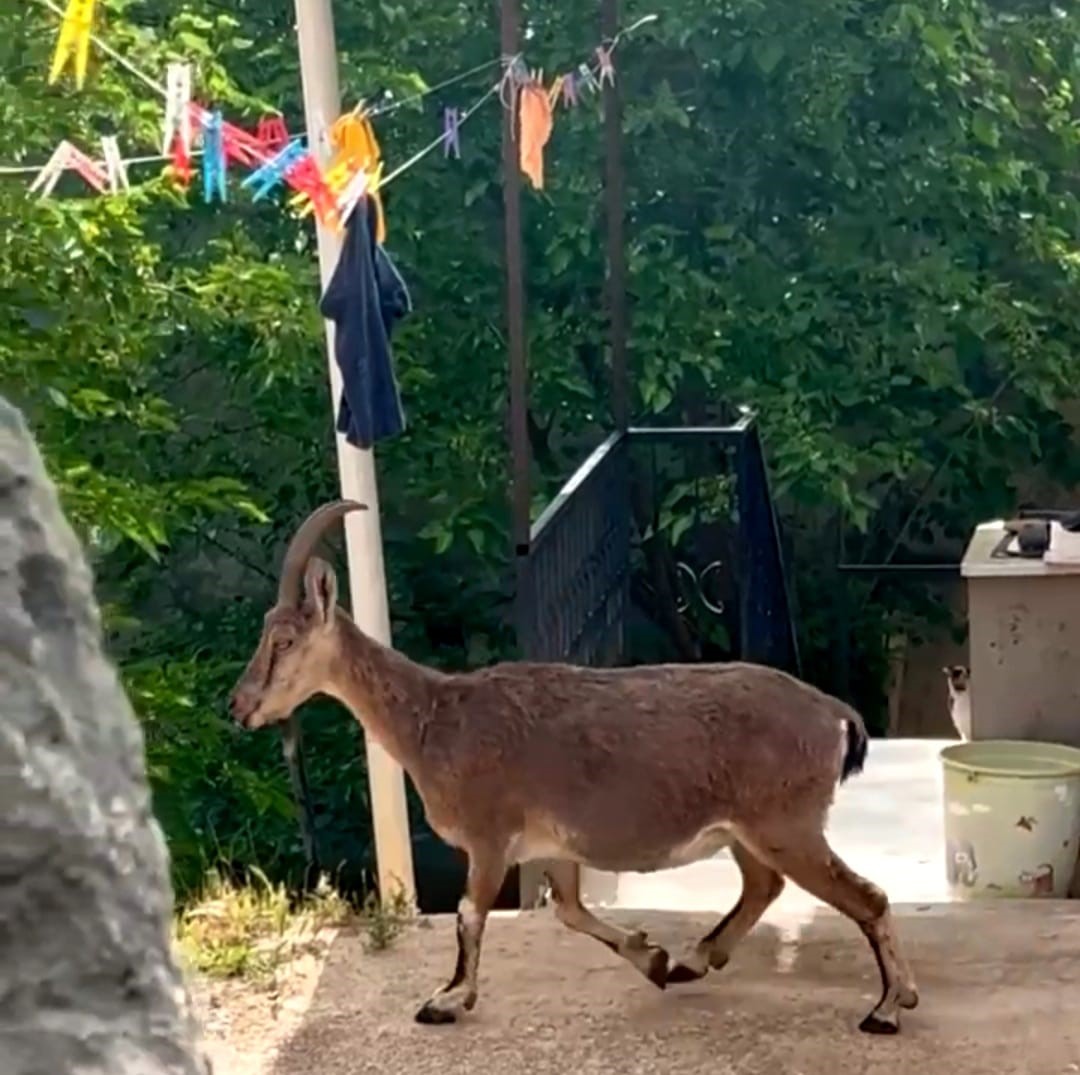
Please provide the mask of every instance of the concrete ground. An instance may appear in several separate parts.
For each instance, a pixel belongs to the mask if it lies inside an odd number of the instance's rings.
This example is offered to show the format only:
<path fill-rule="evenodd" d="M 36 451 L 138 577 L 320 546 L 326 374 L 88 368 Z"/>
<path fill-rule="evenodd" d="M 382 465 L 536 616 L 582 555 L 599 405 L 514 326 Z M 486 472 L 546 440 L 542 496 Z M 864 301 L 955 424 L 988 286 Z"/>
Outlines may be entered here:
<path fill-rule="evenodd" d="M 476 1011 L 458 1026 L 436 1028 L 415 1026 L 412 1015 L 433 988 L 446 980 L 456 958 L 452 918 L 423 919 L 383 954 L 367 954 L 358 934 L 339 933 L 324 962 L 312 964 L 270 1010 L 254 996 L 210 1014 L 231 1019 L 229 1032 L 217 1034 L 218 1071 L 230 1075 L 355 1075 L 362 1073 L 525 1075 L 580 1073 L 712 1075 L 894 1075 L 906 1071 L 948 1075 L 1080 1073 L 1080 902 L 1012 901 L 952 904 L 945 881 L 939 741 L 874 741 L 866 772 L 840 789 L 828 832 L 834 847 L 855 868 L 885 888 L 893 901 L 900 936 L 919 982 L 921 1005 L 904 1014 L 899 1038 L 869 1038 L 855 1028 L 879 996 L 878 976 L 869 947 L 853 925 L 790 884 L 725 969 L 698 983 L 658 991 L 600 944 L 560 927 L 550 910 L 492 916 L 481 961 L 481 997 Z M 709 930 L 738 897 L 741 879 L 727 853 L 705 862 L 652 875 L 585 873 L 586 896 L 604 918 L 644 930 L 675 954 Z"/>
<path fill-rule="evenodd" d="M 877 998 L 878 982 L 870 950 L 853 925 L 827 910 L 758 927 L 725 970 L 697 983 L 659 992 L 600 944 L 561 928 L 549 910 L 496 916 L 489 926 L 482 963 L 480 1005 L 457 1026 L 434 1028 L 414 1025 L 413 1011 L 453 967 L 453 920 L 444 916 L 411 929 L 387 953 L 367 955 L 354 934 L 337 937 L 304 1016 L 271 1067 L 274 1075 L 480 1072 L 486 1075 L 679 1073 L 683 1075 L 845 1075 L 895 1075 L 899 1071 L 978 1075 L 994 1072 L 1059 1075 L 1080 1070 L 1080 910 L 1075 903 L 1004 902 L 898 908 L 898 927 L 920 983 L 921 1005 L 905 1015 L 899 1038 L 872 1038 L 858 1033 L 855 1026 Z M 677 949 L 713 926 L 716 916 L 616 911 L 607 915 L 627 926 L 641 926 L 660 942 Z"/>

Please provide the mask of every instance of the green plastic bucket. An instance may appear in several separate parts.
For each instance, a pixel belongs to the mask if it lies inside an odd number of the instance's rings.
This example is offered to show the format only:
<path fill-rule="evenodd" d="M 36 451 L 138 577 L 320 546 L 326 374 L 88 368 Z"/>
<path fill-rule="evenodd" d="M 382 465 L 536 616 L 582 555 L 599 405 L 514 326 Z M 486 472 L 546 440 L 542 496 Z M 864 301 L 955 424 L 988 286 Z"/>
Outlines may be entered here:
<path fill-rule="evenodd" d="M 950 890 L 954 899 L 1037 897 L 1066 898 L 1080 852 L 1080 749 L 1049 743 L 989 739 L 958 744 L 943 748 L 946 867 Z"/>

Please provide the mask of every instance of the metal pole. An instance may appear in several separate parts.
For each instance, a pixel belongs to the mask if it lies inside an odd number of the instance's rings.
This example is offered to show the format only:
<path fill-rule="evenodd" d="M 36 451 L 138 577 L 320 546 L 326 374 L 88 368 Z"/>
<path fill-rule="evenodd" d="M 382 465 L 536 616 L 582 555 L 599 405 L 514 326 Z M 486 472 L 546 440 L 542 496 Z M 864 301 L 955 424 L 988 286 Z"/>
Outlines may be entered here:
<path fill-rule="evenodd" d="M 339 433 L 335 438 L 342 496 L 368 504 L 369 511 L 351 513 L 345 520 L 351 611 L 356 624 L 368 635 L 386 646 L 391 642 L 375 465 L 372 451 L 354 449 Z M 301 69 L 306 123 L 311 151 L 322 165 L 330 154 L 326 133 L 340 111 L 337 58 L 331 0 L 295 0 L 296 26 Z M 378 743 L 366 739 L 368 777 L 380 893 L 384 899 L 397 890 L 413 900 L 415 885 L 403 771 Z M 333 274 L 341 249 L 340 239 L 331 231 L 319 225 L 317 232 L 320 275 L 324 289 Z M 332 322 L 326 321 L 326 330 L 330 388 L 334 415 L 342 392 L 341 375 L 334 358 Z"/>
<path fill-rule="evenodd" d="M 502 150 L 507 324 L 509 355 L 509 393 L 512 470 L 512 538 L 516 558 L 528 555 L 530 524 L 530 449 L 527 420 L 528 394 L 528 376 L 525 334 L 525 306 L 521 222 L 521 179 L 516 125 L 517 107 L 504 109 Z M 519 51 L 519 0 L 500 0 L 500 27 L 501 49 L 504 58 L 514 57 Z"/>
<path fill-rule="evenodd" d="M 627 363 L 626 272 L 624 229 L 625 189 L 622 155 L 622 110 L 619 83 L 607 83 L 604 93 L 605 157 L 605 194 L 607 229 L 607 296 L 610 324 L 612 411 L 617 431 L 626 432 L 629 420 L 629 389 Z M 619 30 L 620 0 L 601 0 L 601 33 L 606 43 L 612 41 Z"/>

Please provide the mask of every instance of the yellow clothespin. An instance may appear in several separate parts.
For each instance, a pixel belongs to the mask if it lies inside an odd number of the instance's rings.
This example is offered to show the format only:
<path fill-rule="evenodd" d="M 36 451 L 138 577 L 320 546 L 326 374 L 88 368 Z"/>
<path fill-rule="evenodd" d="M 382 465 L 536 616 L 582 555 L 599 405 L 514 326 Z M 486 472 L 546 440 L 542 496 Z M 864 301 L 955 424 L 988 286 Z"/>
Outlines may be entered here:
<path fill-rule="evenodd" d="M 549 103 L 554 106 L 561 94 L 565 80 L 565 75 L 559 75 L 554 80 L 548 92 Z"/>
<path fill-rule="evenodd" d="M 62 22 L 48 81 L 51 85 L 57 81 L 69 60 L 73 61 L 76 85 L 81 89 L 85 81 L 94 11 L 96 0 L 69 0 Z"/>

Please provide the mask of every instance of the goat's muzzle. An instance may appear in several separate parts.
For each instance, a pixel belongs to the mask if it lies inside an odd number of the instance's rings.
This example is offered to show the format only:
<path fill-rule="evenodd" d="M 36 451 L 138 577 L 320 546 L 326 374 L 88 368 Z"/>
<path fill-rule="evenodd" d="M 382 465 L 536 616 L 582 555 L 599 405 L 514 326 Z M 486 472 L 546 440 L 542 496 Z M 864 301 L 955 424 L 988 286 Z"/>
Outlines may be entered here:
<path fill-rule="evenodd" d="M 232 693 L 229 699 L 228 708 L 233 719 L 244 728 L 250 727 L 249 723 L 257 708 L 258 700 L 242 688 L 238 687 Z"/>

